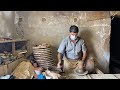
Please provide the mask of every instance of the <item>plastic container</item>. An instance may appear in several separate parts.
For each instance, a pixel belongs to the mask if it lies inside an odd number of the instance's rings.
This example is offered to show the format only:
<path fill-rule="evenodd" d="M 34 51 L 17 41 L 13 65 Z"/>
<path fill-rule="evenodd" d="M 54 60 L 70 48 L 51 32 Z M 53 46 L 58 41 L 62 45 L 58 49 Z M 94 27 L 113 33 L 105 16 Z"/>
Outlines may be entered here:
<path fill-rule="evenodd" d="M 38 79 L 46 79 L 46 78 L 41 72 L 39 76 L 38 74 Z"/>

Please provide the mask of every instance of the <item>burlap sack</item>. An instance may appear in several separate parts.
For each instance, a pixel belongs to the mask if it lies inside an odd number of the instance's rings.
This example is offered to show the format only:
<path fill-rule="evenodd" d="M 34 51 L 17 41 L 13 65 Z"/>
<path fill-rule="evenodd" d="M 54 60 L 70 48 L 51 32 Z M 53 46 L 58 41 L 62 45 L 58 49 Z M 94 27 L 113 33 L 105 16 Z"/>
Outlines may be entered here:
<path fill-rule="evenodd" d="M 34 67 L 32 65 L 29 61 L 22 61 L 16 68 L 13 72 L 12 75 L 16 77 L 15 79 L 32 79 L 35 73 L 34 71 Z"/>

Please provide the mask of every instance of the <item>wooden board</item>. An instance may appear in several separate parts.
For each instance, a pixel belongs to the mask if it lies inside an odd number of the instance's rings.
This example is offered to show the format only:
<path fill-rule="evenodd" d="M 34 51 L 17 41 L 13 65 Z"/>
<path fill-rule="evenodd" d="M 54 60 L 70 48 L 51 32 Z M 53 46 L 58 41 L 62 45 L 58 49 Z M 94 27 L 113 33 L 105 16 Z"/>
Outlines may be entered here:
<path fill-rule="evenodd" d="M 64 74 L 62 75 L 64 79 L 120 79 L 120 74 L 88 74 L 84 76 L 79 76 L 75 74 Z"/>
<path fill-rule="evenodd" d="M 29 41 L 25 39 L 15 39 L 13 40 L 8 40 L 0 41 L 0 43 L 4 43 L 13 42 L 25 41 Z"/>
<path fill-rule="evenodd" d="M 90 77 L 93 79 L 119 79 L 116 77 L 112 74 L 90 74 Z"/>
<path fill-rule="evenodd" d="M 12 45 L 12 54 L 15 55 L 15 42 L 13 42 Z"/>
<path fill-rule="evenodd" d="M 65 74 L 67 75 L 63 75 L 64 79 L 120 79 L 120 74 L 88 74 L 84 76 L 79 76 L 75 74 Z"/>
<path fill-rule="evenodd" d="M 6 75 L 7 73 L 7 65 L 0 65 L 0 76 Z"/>

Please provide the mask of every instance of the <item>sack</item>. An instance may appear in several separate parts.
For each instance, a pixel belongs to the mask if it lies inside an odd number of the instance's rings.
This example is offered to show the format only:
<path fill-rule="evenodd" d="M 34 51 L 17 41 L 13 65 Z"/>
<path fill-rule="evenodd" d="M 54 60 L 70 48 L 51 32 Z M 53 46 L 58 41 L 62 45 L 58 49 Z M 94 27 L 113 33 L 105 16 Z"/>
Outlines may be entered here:
<path fill-rule="evenodd" d="M 34 69 L 34 68 L 30 62 L 28 61 L 24 61 L 20 63 L 13 72 L 14 73 L 12 73 L 14 77 L 15 75 L 15 79 L 32 79 L 35 74 Z"/>

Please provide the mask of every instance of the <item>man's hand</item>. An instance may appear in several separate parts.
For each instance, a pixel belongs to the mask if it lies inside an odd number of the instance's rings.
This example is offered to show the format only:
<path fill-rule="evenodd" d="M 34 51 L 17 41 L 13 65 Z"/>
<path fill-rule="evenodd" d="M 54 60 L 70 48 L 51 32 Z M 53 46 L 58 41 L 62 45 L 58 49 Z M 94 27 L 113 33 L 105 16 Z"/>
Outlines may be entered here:
<path fill-rule="evenodd" d="M 84 69 L 86 67 L 85 60 L 82 60 L 83 64 Z"/>
<path fill-rule="evenodd" d="M 61 62 L 58 62 L 57 67 L 58 68 L 62 68 Z"/>

